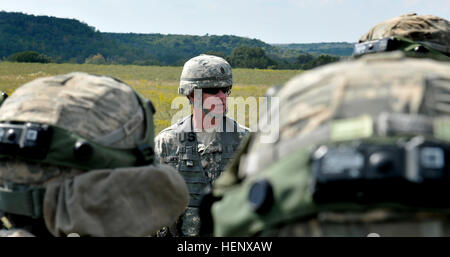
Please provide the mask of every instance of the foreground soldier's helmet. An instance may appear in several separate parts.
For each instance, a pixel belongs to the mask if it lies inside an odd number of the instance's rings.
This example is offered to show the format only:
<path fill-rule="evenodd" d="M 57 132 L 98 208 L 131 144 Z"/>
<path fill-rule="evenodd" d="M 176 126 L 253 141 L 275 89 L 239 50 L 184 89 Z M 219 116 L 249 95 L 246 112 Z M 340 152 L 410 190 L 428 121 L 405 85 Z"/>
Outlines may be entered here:
<path fill-rule="evenodd" d="M 125 83 L 111 77 L 90 75 L 85 73 L 70 73 L 62 75 L 37 79 L 20 87 L 4 101 L 0 108 L 0 216 L 6 215 L 2 226 L 11 226 L 7 220 L 11 220 L 13 228 L 32 227 L 31 234 L 42 235 L 45 230 L 56 236 L 65 235 L 73 232 L 81 235 L 100 236 L 143 236 L 151 234 L 163 226 L 171 224 L 184 209 L 188 200 L 187 189 L 181 176 L 171 168 L 153 165 L 153 144 L 154 137 L 153 116 L 155 111 L 150 100 L 144 98 Z"/>
<path fill-rule="evenodd" d="M 224 59 L 220 57 L 202 54 L 202 55 L 190 59 L 184 64 L 180 80 L 180 85 L 178 90 L 179 94 L 189 96 L 195 89 L 210 88 L 219 88 L 232 87 L 233 83 L 232 70 L 230 64 Z"/>
<path fill-rule="evenodd" d="M 218 179 L 211 194 L 207 195 L 202 205 L 202 224 L 209 225 L 217 236 L 279 235 L 291 236 L 365 236 L 374 233 L 384 236 L 448 236 L 450 203 L 447 198 L 450 191 L 449 169 L 450 145 L 450 63 L 427 59 L 406 58 L 399 52 L 363 56 L 358 59 L 324 66 L 291 79 L 278 93 L 280 108 L 271 110 L 269 116 L 279 115 L 279 139 L 274 143 L 267 144 L 260 141 L 261 133 L 251 136 L 227 171 Z"/>
<path fill-rule="evenodd" d="M 357 56 L 367 53 L 386 51 L 401 50 L 413 57 L 429 57 L 442 60 L 450 60 L 450 33 L 450 21 L 433 15 L 425 15 L 407 14 L 380 23 L 375 26 L 359 39 L 359 44 L 355 45 L 354 55 Z"/>

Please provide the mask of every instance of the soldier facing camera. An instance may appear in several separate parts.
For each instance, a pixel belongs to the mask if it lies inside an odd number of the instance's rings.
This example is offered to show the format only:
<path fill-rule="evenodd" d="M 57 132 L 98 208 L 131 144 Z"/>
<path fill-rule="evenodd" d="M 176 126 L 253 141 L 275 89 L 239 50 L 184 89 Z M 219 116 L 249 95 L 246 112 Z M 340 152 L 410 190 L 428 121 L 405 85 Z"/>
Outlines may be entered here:
<path fill-rule="evenodd" d="M 198 209 L 201 194 L 205 188 L 209 187 L 222 172 L 233 157 L 242 139 L 249 133 L 249 129 L 240 125 L 234 120 L 225 116 L 227 109 L 227 97 L 231 92 L 233 81 L 231 67 L 225 59 L 210 55 L 201 55 L 191 59 L 184 64 L 180 80 L 179 93 L 187 97 L 193 106 L 193 114 L 182 119 L 172 126 L 161 131 L 155 140 L 156 153 L 161 163 L 169 164 L 177 169 L 184 178 L 188 186 L 190 194 L 189 206 L 177 224 L 170 229 L 172 235 L 181 236 L 199 236 L 200 223 Z"/>

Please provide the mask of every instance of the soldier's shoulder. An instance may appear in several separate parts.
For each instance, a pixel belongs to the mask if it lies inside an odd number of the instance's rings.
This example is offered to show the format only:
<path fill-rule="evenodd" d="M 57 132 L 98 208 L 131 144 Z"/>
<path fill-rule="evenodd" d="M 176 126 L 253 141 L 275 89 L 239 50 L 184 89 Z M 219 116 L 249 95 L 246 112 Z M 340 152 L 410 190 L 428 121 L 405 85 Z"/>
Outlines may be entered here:
<path fill-rule="evenodd" d="M 237 124 L 238 128 L 238 132 L 244 133 L 247 134 L 251 132 L 250 128 L 249 128 L 238 123 Z"/>
<path fill-rule="evenodd" d="M 155 137 L 155 141 L 166 140 L 171 140 L 176 138 L 178 133 L 182 130 L 182 128 L 185 124 L 188 118 L 190 118 L 190 115 L 179 120 L 174 124 L 164 129 Z"/>
<path fill-rule="evenodd" d="M 161 131 L 155 138 L 155 142 L 161 142 L 174 140 L 176 137 L 176 130 L 177 132 L 176 124 L 173 125 Z"/>
<path fill-rule="evenodd" d="M 157 135 L 157 139 L 159 137 L 163 137 L 177 133 L 176 132 L 177 124 L 175 124 L 171 125 L 171 126 L 164 129 Z"/>
<path fill-rule="evenodd" d="M 226 117 L 227 121 L 225 122 L 229 123 L 233 123 L 236 124 L 237 128 L 237 132 L 244 134 L 247 134 L 251 132 L 250 128 L 247 127 L 238 123 L 238 122 L 233 119 L 229 117 Z"/>

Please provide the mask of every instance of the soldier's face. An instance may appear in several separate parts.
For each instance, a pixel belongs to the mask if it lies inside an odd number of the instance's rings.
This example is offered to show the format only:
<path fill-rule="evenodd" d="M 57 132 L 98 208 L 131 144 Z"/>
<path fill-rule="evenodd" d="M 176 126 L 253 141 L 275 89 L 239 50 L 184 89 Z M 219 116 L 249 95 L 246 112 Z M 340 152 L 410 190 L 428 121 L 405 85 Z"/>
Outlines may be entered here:
<path fill-rule="evenodd" d="M 224 114 L 226 110 L 226 104 L 228 93 L 227 95 L 226 90 L 222 90 L 216 89 L 212 90 L 206 89 L 208 90 L 202 90 L 202 107 L 204 110 L 208 110 L 208 112 L 210 112 L 218 114 Z M 190 96 L 192 102 L 195 100 L 193 95 Z"/>
<path fill-rule="evenodd" d="M 219 92 L 215 94 L 211 94 L 203 92 L 202 95 L 204 106 L 204 108 L 208 109 L 212 112 L 215 113 L 220 114 L 224 113 L 226 109 L 226 105 L 227 95 L 221 90 L 219 90 Z"/>

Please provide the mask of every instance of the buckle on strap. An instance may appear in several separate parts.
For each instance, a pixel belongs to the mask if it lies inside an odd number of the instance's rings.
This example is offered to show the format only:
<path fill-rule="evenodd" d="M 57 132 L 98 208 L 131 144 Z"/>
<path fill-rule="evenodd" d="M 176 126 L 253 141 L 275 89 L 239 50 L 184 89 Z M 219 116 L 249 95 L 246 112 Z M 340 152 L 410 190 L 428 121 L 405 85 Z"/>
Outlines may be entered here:
<path fill-rule="evenodd" d="M 148 144 L 144 144 L 142 145 L 141 145 L 136 148 L 135 149 L 136 157 L 137 155 L 136 164 L 138 166 L 140 166 L 153 163 L 154 159 L 154 152 L 153 148 L 149 145 Z"/>
<path fill-rule="evenodd" d="M 39 187 L 33 188 L 28 188 L 22 191 L 11 191 L 0 188 L 0 210 L 6 213 L 28 216 L 34 218 L 41 218 L 43 215 L 43 200 L 45 192 L 45 188 Z"/>

